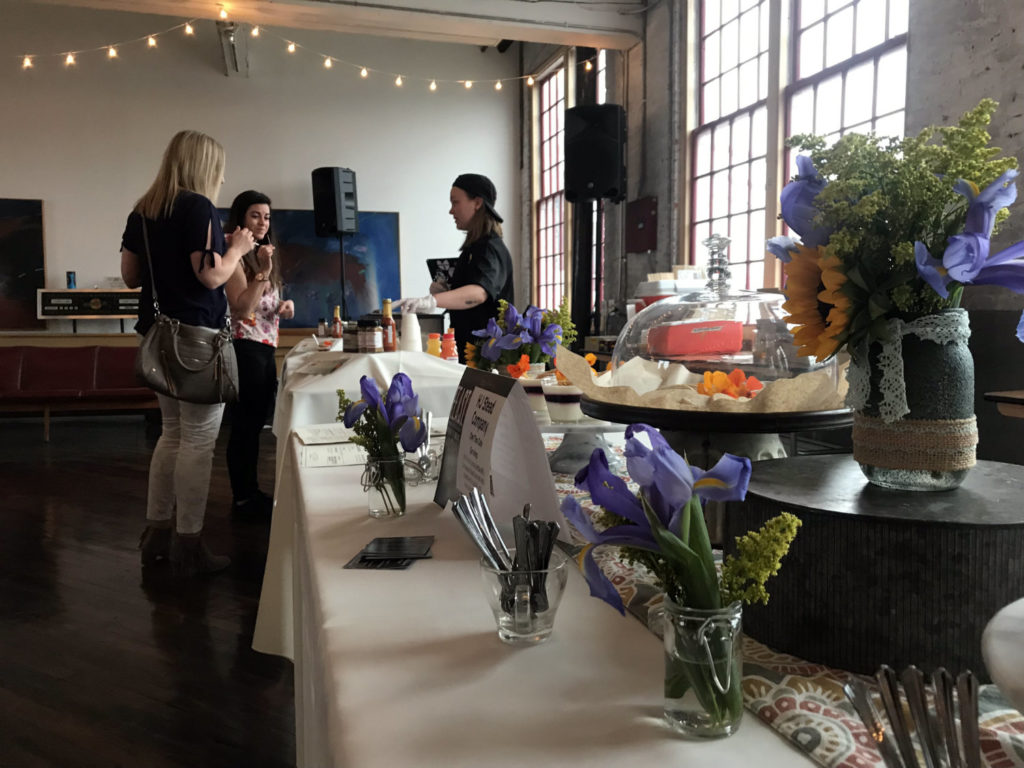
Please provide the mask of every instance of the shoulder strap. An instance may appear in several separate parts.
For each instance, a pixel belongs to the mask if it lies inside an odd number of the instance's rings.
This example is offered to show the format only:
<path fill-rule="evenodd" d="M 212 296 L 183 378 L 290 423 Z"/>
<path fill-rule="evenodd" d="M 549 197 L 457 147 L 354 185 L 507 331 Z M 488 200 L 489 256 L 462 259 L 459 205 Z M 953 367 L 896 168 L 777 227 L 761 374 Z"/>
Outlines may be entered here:
<path fill-rule="evenodd" d="M 145 216 L 140 213 L 144 244 L 149 271 L 153 304 L 156 317 L 160 315 L 157 292 L 155 284 L 155 279 L 150 252 Z"/>

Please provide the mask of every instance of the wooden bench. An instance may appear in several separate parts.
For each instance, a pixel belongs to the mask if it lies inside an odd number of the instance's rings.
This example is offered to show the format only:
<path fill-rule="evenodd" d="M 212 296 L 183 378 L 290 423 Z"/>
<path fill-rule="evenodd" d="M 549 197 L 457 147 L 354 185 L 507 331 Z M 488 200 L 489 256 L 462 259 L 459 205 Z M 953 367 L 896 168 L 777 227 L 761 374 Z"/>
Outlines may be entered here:
<path fill-rule="evenodd" d="M 0 412 L 43 413 L 45 441 L 49 440 L 51 413 L 94 411 L 137 411 L 160 408 L 154 392 L 137 381 L 134 371 L 136 347 L 101 346 L 55 347 L 14 346 L 0 348 Z"/>

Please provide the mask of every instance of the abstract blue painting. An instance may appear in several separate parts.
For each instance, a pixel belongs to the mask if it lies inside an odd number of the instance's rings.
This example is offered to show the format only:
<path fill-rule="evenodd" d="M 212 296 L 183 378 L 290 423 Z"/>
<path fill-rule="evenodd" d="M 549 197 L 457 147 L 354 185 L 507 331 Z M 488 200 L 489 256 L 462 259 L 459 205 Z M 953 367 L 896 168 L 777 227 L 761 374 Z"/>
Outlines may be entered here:
<path fill-rule="evenodd" d="M 401 294 L 398 213 L 359 211 L 359 233 L 344 236 L 344 280 L 339 237 L 316 237 L 313 211 L 273 208 L 272 227 L 277 246 L 275 257 L 280 265 L 284 282 L 284 297 L 294 300 L 296 312 L 294 319 L 281 321 L 281 328 L 316 328 L 319 318 L 331 319 L 335 305 L 344 306 L 345 319 L 354 319 L 380 309 L 384 298 L 399 299 Z M 226 219 L 227 211 L 222 208 L 221 215 Z"/>

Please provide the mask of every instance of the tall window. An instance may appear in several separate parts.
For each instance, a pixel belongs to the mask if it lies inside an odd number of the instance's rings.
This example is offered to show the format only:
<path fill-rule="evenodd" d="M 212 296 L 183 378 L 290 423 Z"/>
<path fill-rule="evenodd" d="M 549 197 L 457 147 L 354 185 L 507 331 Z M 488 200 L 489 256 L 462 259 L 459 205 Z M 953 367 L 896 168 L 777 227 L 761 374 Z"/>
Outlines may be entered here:
<path fill-rule="evenodd" d="M 847 131 L 893 136 L 904 135 L 907 55 L 908 0 L 827 0 L 802 0 L 798 5 L 795 20 L 796 42 L 793 60 L 793 82 L 788 112 L 789 134 L 814 133 L 834 140 Z"/>
<path fill-rule="evenodd" d="M 768 0 L 702 0 L 699 15 L 699 116 L 692 136 L 691 251 L 700 265 L 704 251 L 702 243 L 712 232 L 730 237 L 729 253 L 736 287 L 761 287 L 765 239 L 775 227 L 765 219 L 766 198 L 777 198 L 781 189 L 766 189 L 768 167 L 777 167 L 784 147 L 767 144 L 768 127 L 785 115 L 785 136 L 812 132 L 833 140 L 849 130 L 902 137 L 904 131 L 908 0 L 790 0 L 790 50 L 782 52 L 791 65 L 778 84 L 783 103 L 770 103 L 769 51 L 784 37 L 781 29 L 771 29 Z M 795 172 L 794 163 L 786 158 L 787 176 Z"/>
<path fill-rule="evenodd" d="M 765 227 L 765 190 L 767 163 L 767 120 L 769 25 L 769 0 L 703 0 L 700 18 L 700 102 L 699 127 L 693 134 L 692 168 L 691 251 L 700 265 L 705 251 L 702 243 L 714 232 L 731 238 L 729 251 L 735 287 L 759 287 Z"/>
<path fill-rule="evenodd" d="M 564 214 L 564 166 L 563 127 L 565 103 L 565 67 L 561 66 L 539 81 L 539 138 L 540 160 L 539 193 L 535 203 L 536 209 L 537 235 L 534 301 L 544 309 L 559 307 L 566 290 Z"/>

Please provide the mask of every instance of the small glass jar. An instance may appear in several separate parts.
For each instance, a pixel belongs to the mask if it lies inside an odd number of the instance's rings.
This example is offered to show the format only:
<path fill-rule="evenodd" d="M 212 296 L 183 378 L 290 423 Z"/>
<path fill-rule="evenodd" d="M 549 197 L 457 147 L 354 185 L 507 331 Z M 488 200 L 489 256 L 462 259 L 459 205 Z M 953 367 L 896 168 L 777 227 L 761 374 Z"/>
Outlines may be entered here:
<path fill-rule="evenodd" d="M 743 711 L 742 672 L 742 604 L 738 601 L 720 609 L 702 610 L 678 605 L 666 598 L 661 609 L 652 613 L 652 621 L 661 618 L 665 653 L 664 716 L 667 723 L 682 734 L 698 738 L 717 738 L 731 735 L 740 727 Z"/>
<path fill-rule="evenodd" d="M 376 519 L 386 519 L 404 516 L 406 507 L 405 456 L 401 453 L 396 457 L 368 457 L 361 480 L 363 487 L 367 494 L 368 511 L 369 516 Z"/>
<path fill-rule="evenodd" d="M 583 414 L 581 408 L 582 390 L 575 385 L 558 383 L 553 377 L 547 377 L 542 384 L 542 390 L 546 405 L 547 412 L 552 423 L 574 423 L 583 419 Z"/>

